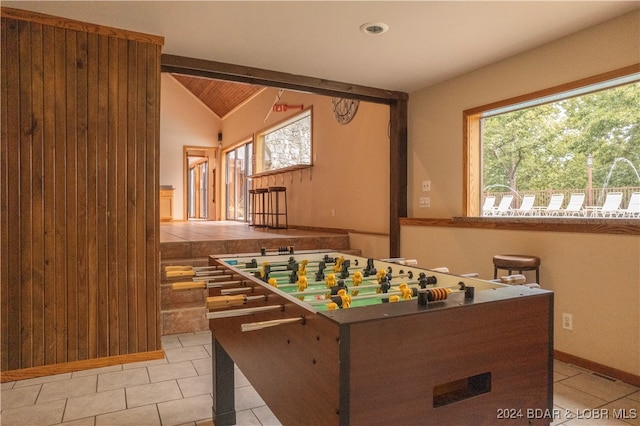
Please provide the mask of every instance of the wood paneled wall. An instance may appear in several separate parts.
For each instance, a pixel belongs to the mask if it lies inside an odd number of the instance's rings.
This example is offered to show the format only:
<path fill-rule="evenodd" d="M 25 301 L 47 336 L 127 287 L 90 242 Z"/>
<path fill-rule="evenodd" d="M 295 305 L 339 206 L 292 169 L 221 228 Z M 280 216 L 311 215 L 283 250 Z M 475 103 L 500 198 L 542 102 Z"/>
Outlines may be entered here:
<path fill-rule="evenodd" d="M 145 38 L 112 29 L 3 8 L 1 27 L 1 148 L 0 152 L 1 254 L 1 370 L 4 371 L 160 349 L 159 294 L 159 129 L 160 59 L 162 38 Z"/>

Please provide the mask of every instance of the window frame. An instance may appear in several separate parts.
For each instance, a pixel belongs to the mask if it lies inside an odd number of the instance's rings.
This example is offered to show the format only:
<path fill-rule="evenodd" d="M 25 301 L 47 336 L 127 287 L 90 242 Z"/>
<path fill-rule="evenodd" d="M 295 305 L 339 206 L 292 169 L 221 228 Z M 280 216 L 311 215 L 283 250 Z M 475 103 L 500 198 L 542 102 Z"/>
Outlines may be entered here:
<path fill-rule="evenodd" d="M 256 132 L 254 139 L 254 163 L 253 176 L 261 176 L 275 174 L 302 168 L 308 168 L 313 166 L 314 122 L 313 113 L 313 106 L 302 109 L 299 113 L 287 117 L 275 123 Z M 309 159 L 309 163 L 301 163 L 269 170 L 264 170 L 263 159 L 264 138 L 266 134 L 283 128 L 290 124 L 300 120 L 308 114 L 310 123 L 310 136 Z"/>
<path fill-rule="evenodd" d="M 559 94 L 564 92 L 568 92 L 607 81 L 631 75 L 640 72 L 640 64 L 633 65 L 572 82 L 484 105 L 463 111 L 463 217 L 492 221 L 496 221 L 496 217 L 485 217 L 480 214 L 481 204 L 481 186 L 479 181 L 481 177 L 481 121 L 484 113 L 495 110 Z M 534 217 L 528 220 L 537 221 L 546 221 L 550 219 Z M 604 219 L 589 219 L 593 220 L 606 220 Z"/>

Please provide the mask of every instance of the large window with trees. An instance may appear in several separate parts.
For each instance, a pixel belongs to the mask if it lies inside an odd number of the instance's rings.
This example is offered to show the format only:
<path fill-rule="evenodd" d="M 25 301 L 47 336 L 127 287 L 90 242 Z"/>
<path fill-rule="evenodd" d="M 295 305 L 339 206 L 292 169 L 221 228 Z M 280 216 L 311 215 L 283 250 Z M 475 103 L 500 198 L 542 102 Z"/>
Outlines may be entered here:
<path fill-rule="evenodd" d="M 488 106 L 479 110 L 465 112 L 467 165 L 467 212 L 469 216 L 502 216 L 624 218 L 640 218 L 640 87 L 640 73 L 635 72 L 617 76 L 607 76 L 570 87 L 560 88 L 513 102 Z"/>

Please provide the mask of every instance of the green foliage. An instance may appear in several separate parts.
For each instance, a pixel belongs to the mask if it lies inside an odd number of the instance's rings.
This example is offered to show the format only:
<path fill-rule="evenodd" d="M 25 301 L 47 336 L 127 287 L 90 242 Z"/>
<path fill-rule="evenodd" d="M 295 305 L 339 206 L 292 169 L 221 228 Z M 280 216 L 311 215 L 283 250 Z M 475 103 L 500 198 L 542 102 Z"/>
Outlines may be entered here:
<path fill-rule="evenodd" d="M 587 188 L 587 158 L 590 153 L 593 157 L 593 187 L 611 187 L 640 186 L 640 181 L 627 160 L 640 172 L 640 82 L 610 89 L 531 108 L 511 112 L 482 120 L 483 174 L 483 187 L 505 185 L 519 191 L 534 190 Z"/>

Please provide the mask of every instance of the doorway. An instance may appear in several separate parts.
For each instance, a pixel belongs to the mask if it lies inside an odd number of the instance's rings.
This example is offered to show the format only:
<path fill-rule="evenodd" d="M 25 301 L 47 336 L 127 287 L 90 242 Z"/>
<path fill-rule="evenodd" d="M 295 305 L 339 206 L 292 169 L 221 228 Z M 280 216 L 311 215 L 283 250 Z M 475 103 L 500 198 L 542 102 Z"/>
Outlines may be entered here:
<path fill-rule="evenodd" d="M 188 220 L 215 220 L 215 187 L 216 149 L 212 148 L 184 147 L 184 171 L 185 217 Z"/>

